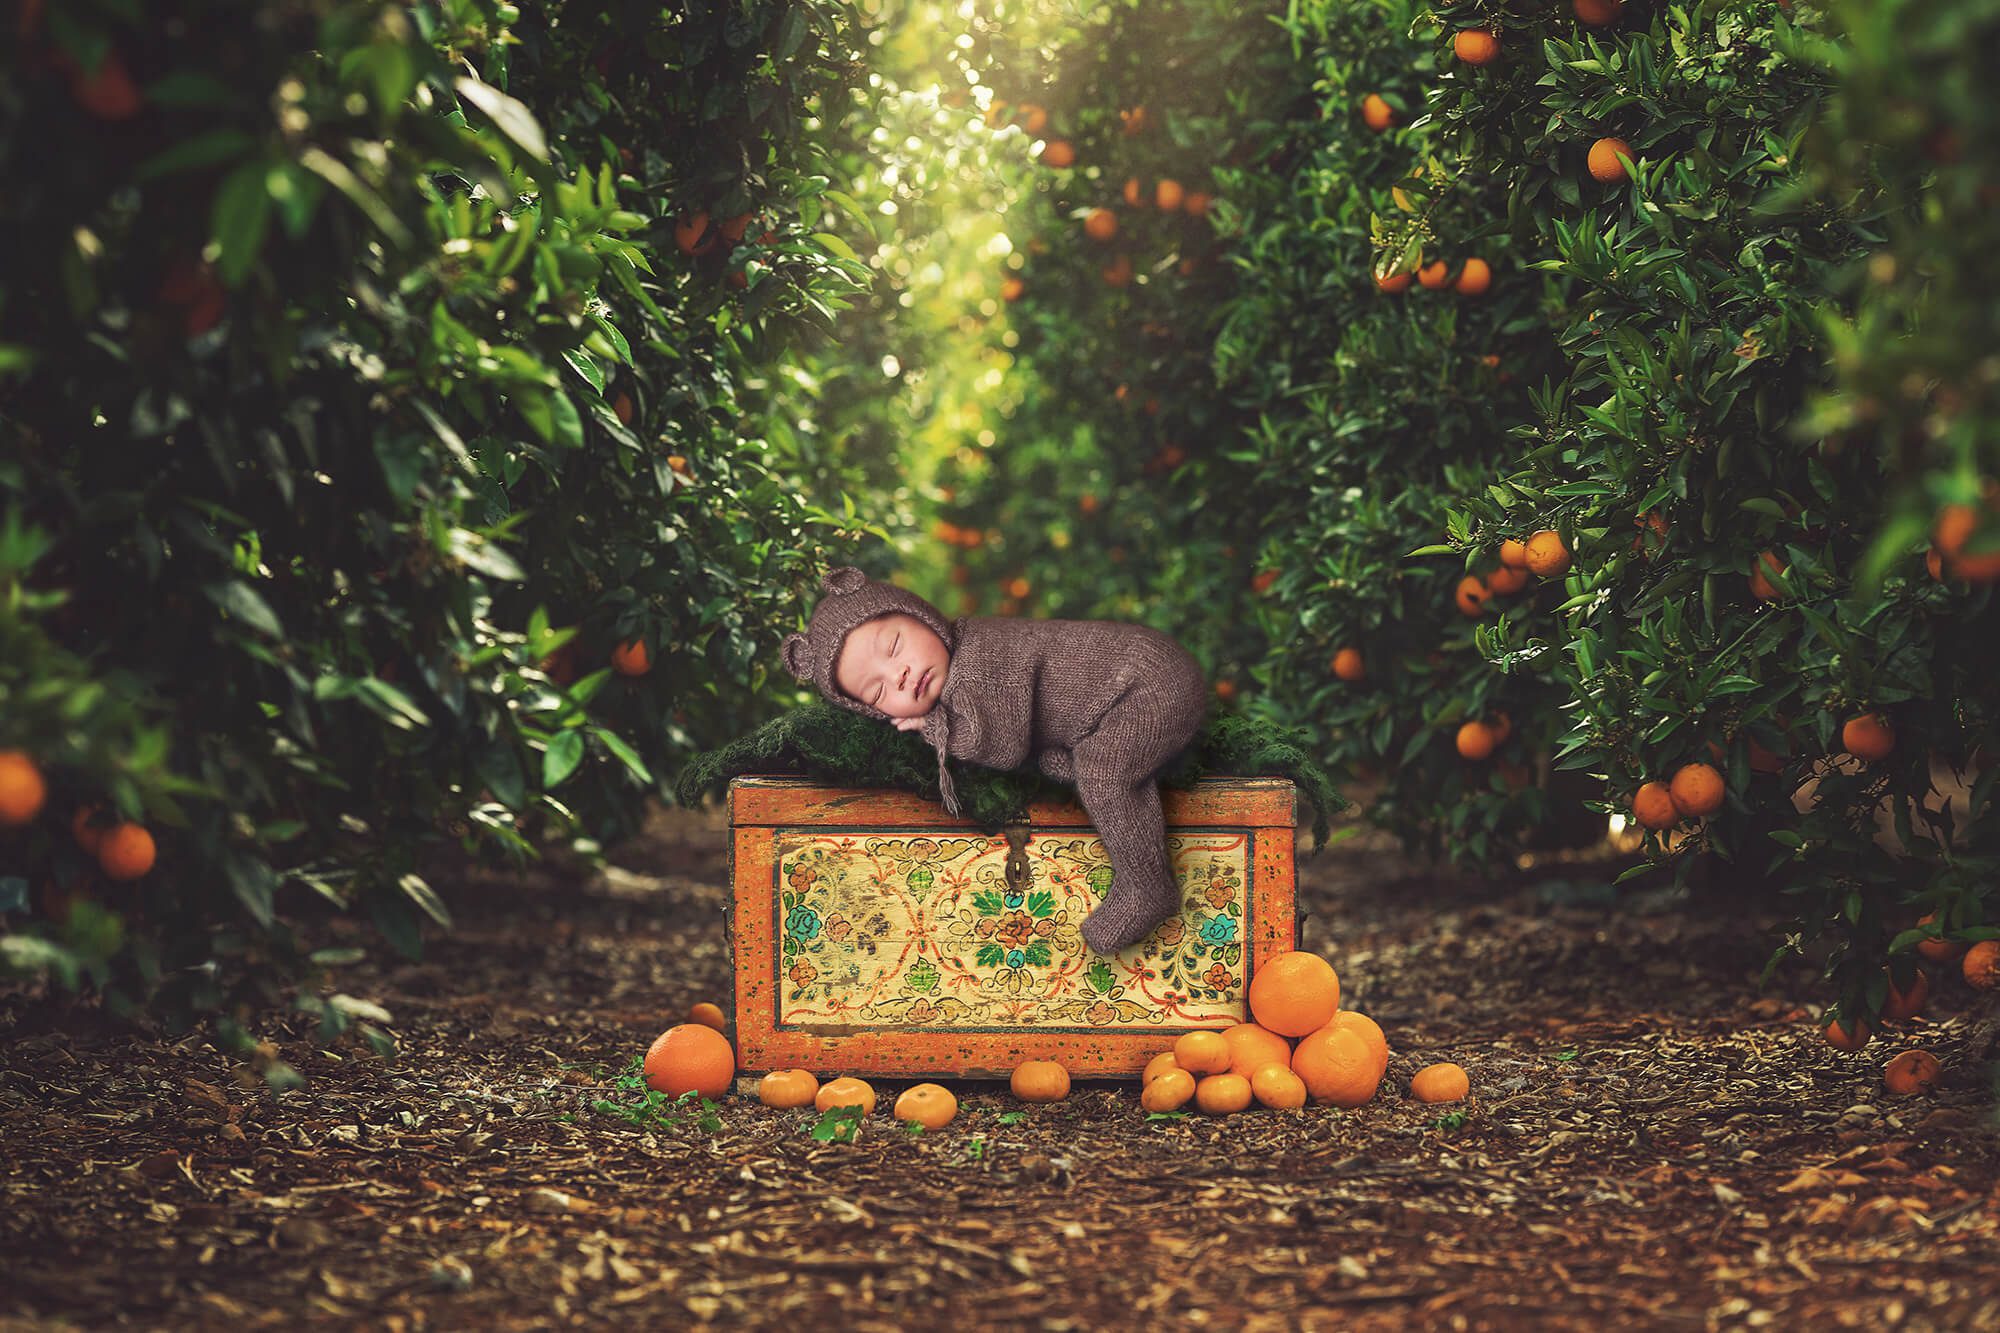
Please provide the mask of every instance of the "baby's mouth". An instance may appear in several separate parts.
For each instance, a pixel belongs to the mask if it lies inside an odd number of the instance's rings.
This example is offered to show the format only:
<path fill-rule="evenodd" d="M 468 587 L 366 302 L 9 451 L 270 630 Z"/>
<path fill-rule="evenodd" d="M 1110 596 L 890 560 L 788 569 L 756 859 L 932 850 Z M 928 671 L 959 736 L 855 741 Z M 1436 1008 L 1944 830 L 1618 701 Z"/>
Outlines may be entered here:
<path fill-rule="evenodd" d="M 927 668 L 919 678 L 915 692 L 920 695 L 927 690 L 929 681 L 931 676 L 931 670 Z"/>

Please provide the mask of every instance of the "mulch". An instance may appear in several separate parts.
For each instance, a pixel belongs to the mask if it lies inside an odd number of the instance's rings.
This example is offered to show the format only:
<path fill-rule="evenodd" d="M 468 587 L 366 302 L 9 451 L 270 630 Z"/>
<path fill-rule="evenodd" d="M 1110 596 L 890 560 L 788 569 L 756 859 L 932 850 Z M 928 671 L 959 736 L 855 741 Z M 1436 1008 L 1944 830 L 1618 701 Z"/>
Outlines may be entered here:
<path fill-rule="evenodd" d="M 874 1079 L 884 1105 L 851 1143 L 813 1138 L 815 1115 L 726 1096 L 715 1118 L 640 1129 L 600 1110 L 633 1058 L 698 999 L 727 999 L 725 824 L 713 810 L 662 810 L 602 875 L 558 863 L 509 874 L 449 864 L 430 873 L 460 923 L 413 964 L 388 954 L 337 969 L 333 988 L 387 1008 L 400 1053 L 387 1065 L 352 1037 L 322 1044 L 311 1017 L 278 1009 L 251 1018 L 266 1047 L 243 1062 L 198 1033 L 172 1041 L 24 991 L 0 991 L 0 1328 L 352 1326 L 386 1329 L 802 1326 L 898 1330 L 941 1317 L 975 1327 L 1094 1328 L 1131 1321 L 1260 1329 L 2000 1328 L 2000 1123 L 1994 1115 L 1993 1002 L 1950 978 L 1934 988 L 1929 1014 L 1851 1055 L 1828 1048 L 1813 1020 L 1828 995 L 1804 961 L 1757 985 L 1784 916 L 1725 878 L 1697 892 L 1607 886 L 1616 866 L 1584 859 L 1546 863 L 1508 884 L 1469 880 L 1406 860 L 1369 831 L 1299 864 L 1307 946 L 1336 963 L 1347 1004 L 1378 1019 L 1395 1052 L 1380 1094 L 1367 1107 L 1146 1119 L 1132 1083 L 1079 1083 L 1066 1103 L 1024 1107 L 1001 1084 L 953 1083 L 962 1112 L 946 1129 L 911 1136 L 885 1110 L 907 1080 Z M 1895 1099 L 1880 1084 L 1887 1056 L 1917 1044 L 1941 1058 L 1946 1077 L 1933 1093 Z M 1465 1065 L 1474 1093 L 1457 1108 L 1408 1100 L 1409 1075 L 1438 1059 Z M 311 922 L 315 946 L 368 941 L 355 921 Z M 301 1071 L 305 1087 L 274 1093 L 257 1070 L 277 1058 Z"/>

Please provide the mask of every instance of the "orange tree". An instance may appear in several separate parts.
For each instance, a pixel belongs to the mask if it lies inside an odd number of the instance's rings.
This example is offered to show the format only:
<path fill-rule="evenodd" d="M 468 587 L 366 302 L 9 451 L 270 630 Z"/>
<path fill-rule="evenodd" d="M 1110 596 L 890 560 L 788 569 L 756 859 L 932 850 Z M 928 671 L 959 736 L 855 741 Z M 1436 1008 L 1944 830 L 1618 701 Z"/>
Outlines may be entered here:
<path fill-rule="evenodd" d="M 282 912 L 316 902 L 364 913 L 402 950 L 417 950 L 423 919 L 449 919 L 418 868 L 422 850 L 450 842 L 525 856 L 547 832 L 593 840 L 624 827 L 690 738 L 671 702 L 742 675 L 767 604 L 814 556 L 802 530 L 860 526 L 794 496 L 742 442 L 735 384 L 854 289 L 852 264 L 799 227 L 793 201 L 813 191 L 809 110 L 833 115 L 857 77 L 841 5 L 748 4 L 710 15 L 621 0 L 524 7 L 491 1 L 106 3 L 20 4 L 0 116 L 0 158 L 22 185 L 3 203 L 11 244 L 0 278 L 0 511 L 0 745 L 41 791 L 0 822 L 0 955 L 11 966 L 93 984 L 120 1010 L 146 999 L 174 1018 L 274 999 L 281 977 L 345 954 L 306 959 Z M 299 1002 L 339 1032 L 344 1013 L 310 993 Z"/>

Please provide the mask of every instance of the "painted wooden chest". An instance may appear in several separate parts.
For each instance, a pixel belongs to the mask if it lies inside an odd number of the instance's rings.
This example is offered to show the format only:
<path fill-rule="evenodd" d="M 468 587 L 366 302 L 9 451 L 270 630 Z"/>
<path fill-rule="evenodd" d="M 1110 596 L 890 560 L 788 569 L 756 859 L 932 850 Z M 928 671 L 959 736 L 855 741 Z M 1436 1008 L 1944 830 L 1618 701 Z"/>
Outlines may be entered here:
<path fill-rule="evenodd" d="M 1188 790 L 1161 789 L 1169 854 L 1184 890 L 1184 912 L 1115 958 L 1092 954 L 1082 942 L 1078 926 L 1101 899 L 1113 876 L 1108 854 L 1076 799 L 1030 805 L 1025 819 L 992 838 L 929 799 L 893 790 L 831 787 L 800 777 L 745 775 L 730 783 L 732 903 L 728 915 L 736 985 L 728 1031 L 743 1075 L 799 1066 L 825 1076 L 863 1074 L 1005 1079 L 1023 1058 L 1057 1059 L 1077 1078 L 1133 1075 L 1183 1032 L 1246 1020 L 1249 978 L 1270 956 L 1296 947 L 1294 784 L 1286 778 L 1211 778 Z"/>

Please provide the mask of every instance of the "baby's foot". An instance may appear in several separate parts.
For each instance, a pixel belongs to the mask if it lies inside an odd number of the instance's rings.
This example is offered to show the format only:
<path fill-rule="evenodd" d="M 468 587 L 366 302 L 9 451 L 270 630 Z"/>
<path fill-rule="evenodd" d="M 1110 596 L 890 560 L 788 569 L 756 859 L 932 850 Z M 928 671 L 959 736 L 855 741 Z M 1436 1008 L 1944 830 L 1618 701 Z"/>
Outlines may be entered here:
<path fill-rule="evenodd" d="M 1144 881 L 1122 882 L 1115 879 L 1104 901 L 1085 919 L 1080 928 L 1085 943 L 1094 952 L 1104 955 L 1117 953 L 1144 938 L 1162 922 L 1177 913 L 1181 907 L 1178 886 L 1170 875 L 1155 884 Z"/>

